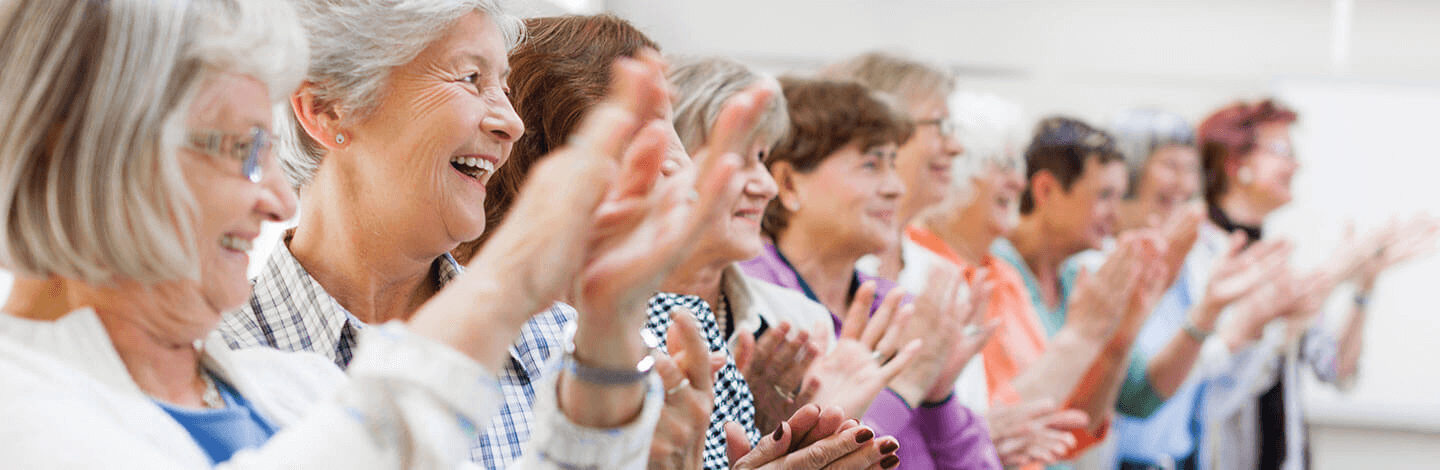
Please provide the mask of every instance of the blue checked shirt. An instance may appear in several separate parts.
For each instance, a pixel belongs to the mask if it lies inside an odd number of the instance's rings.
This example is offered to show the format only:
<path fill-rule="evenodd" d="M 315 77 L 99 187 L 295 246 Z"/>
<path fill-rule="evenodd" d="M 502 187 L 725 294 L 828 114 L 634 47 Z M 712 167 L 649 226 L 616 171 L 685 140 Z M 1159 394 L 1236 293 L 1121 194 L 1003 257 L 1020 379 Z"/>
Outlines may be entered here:
<path fill-rule="evenodd" d="M 288 351 L 309 351 L 324 354 L 344 369 L 352 359 L 357 334 L 367 326 L 344 308 L 298 263 L 283 239 L 272 254 L 263 270 L 252 282 L 252 295 L 246 306 L 223 317 L 218 330 L 230 348 L 268 347 Z M 499 376 L 503 397 L 500 412 L 479 435 L 471 450 L 471 460 L 485 468 L 502 469 L 519 460 L 523 444 L 529 440 L 534 429 L 535 383 L 539 381 L 546 362 L 553 354 L 563 352 L 564 327 L 576 318 L 576 310 L 566 305 L 557 303 L 525 324 L 517 341 L 509 348 L 510 360 Z M 464 270 L 449 254 L 444 254 L 432 266 L 442 287 Z"/>

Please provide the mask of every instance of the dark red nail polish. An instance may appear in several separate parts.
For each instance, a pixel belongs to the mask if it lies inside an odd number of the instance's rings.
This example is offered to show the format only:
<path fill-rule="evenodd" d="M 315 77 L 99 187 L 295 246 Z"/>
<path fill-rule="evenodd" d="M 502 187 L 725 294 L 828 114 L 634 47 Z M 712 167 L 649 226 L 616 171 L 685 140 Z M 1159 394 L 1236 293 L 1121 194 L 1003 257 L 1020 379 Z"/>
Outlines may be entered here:
<path fill-rule="evenodd" d="M 880 467 L 887 469 L 893 468 L 897 466 L 899 462 L 899 458 L 894 455 L 889 455 L 880 461 Z"/>
<path fill-rule="evenodd" d="M 874 434 L 872 430 L 868 429 L 862 429 L 857 433 L 856 438 L 856 443 L 863 443 L 867 442 L 873 438 Z"/>
<path fill-rule="evenodd" d="M 880 444 L 879 449 L 882 454 L 890 454 L 894 452 L 898 449 L 899 445 L 896 441 L 887 441 Z"/>
<path fill-rule="evenodd" d="M 773 435 L 773 440 L 779 442 L 784 435 L 784 428 L 783 424 L 777 428 Z"/>

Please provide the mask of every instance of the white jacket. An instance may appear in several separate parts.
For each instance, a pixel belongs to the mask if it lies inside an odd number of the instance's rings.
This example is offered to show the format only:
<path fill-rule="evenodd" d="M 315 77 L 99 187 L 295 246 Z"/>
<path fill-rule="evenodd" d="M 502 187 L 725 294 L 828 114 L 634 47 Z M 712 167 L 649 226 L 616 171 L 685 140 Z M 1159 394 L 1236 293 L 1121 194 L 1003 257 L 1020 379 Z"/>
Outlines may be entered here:
<path fill-rule="evenodd" d="M 411 333 L 397 323 L 367 330 L 347 375 L 319 355 L 262 349 L 231 350 L 214 334 L 203 343 L 203 366 L 231 385 L 281 430 L 262 447 L 240 452 L 216 469 L 342 468 L 347 470 L 469 467 L 468 449 L 477 423 L 484 423 L 498 408 L 501 392 L 492 372 L 454 350 Z M 185 429 L 150 399 L 133 381 L 94 310 L 79 309 L 54 322 L 32 321 L 0 314 L 0 430 L 0 460 L 8 468 L 42 469 L 79 468 L 187 469 L 210 468 L 209 458 Z M 617 430 L 586 430 L 569 423 L 554 407 L 554 382 L 544 388 L 537 437 L 518 468 L 545 468 L 556 464 L 538 460 L 539 455 L 594 468 L 643 468 L 661 404 L 659 381 L 652 375 L 644 409 L 636 422 Z"/>

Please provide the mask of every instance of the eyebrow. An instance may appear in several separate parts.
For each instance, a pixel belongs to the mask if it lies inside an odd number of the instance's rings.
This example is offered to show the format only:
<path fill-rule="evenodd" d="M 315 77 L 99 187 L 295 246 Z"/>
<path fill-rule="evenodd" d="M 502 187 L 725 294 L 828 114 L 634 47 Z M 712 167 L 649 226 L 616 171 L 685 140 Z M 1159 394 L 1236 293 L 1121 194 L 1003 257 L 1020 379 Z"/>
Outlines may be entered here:
<path fill-rule="evenodd" d="M 479 53 L 466 51 L 461 53 L 455 58 L 454 63 L 458 64 L 475 63 L 479 65 L 482 69 L 489 69 L 493 67 L 491 61 Z M 507 63 L 499 74 L 499 78 L 503 81 L 508 78 L 511 72 L 511 68 Z"/>

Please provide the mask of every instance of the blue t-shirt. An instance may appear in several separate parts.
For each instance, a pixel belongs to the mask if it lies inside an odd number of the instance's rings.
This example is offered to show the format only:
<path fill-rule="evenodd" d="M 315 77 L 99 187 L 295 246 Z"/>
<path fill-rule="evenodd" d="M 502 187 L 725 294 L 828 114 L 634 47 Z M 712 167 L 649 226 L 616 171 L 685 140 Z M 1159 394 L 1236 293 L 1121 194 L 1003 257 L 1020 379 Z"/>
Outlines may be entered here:
<path fill-rule="evenodd" d="M 219 379 L 215 379 L 216 385 L 225 402 L 225 407 L 220 409 L 198 409 L 179 407 L 156 401 L 158 405 L 187 430 L 212 460 L 212 465 L 227 461 L 238 451 L 258 447 L 276 433 L 275 426 L 259 414 L 252 404 L 240 396 L 230 386 Z"/>

